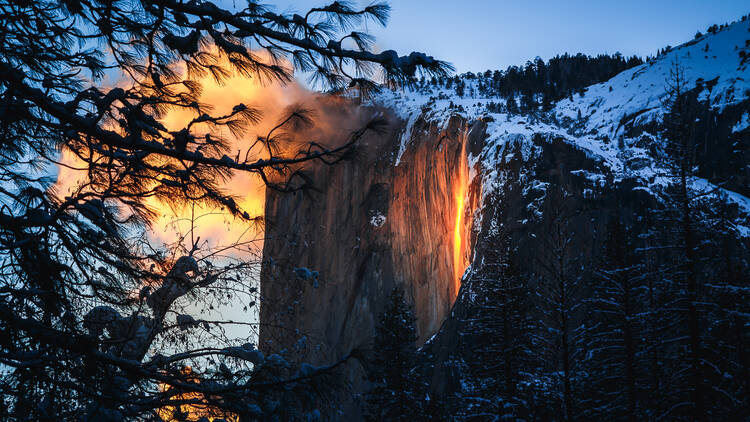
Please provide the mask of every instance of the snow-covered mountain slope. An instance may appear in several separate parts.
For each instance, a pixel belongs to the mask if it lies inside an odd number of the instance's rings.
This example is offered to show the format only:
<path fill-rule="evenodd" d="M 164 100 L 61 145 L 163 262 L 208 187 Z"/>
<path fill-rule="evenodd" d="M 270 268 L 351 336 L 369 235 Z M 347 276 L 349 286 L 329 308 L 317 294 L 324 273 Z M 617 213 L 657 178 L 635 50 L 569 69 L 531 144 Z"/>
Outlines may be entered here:
<path fill-rule="evenodd" d="M 470 158 L 470 162 L 481 162 L 484 173 L 484 193 L 488 195 L 498 183 L 493 160 L 504 158 L 502 152 L 508 142 L 529 142 L 538 133 L 549 139 L 561 139 L 585 152 L 593 159 L 607 167 L 616 182 L 626 178 L 639 180 L 639 189 L 650 190 L 666 184 L 662 162 L 652 151 L 664 142 L 658 130 L 652 128 L 636 131 L 626 129 L 634 127 L 648 128 L 650 123 L 658 123 L 664 114 L 664 102 L 671 70 L 677 65 L 682 70 L 688 88 L 698 87 L 698 100 L 706 101 L 717 114 L 726 108 L 746 104 L 750 98 L 750 21 L 744 20 L 671 49 L 644 64 L 624 71 L 605 82 L 590 86 L 581 94 L 575 94 L 556 103 L 551 110 L 522 114 L 492 113 L 487 107 L 504 100 L 497 97 L 480 97 L 477 77 L 462 78 L 466 84 L 463 96 L 458 96 L 454 89 L 438 85 L 424 84 L 412 89 L 383 91 L 372 101 L 397 111 L 407 123 L 396 162 L 407 146 L 413 122 L 420 116 L 428 120 L 447 122 L 450 115 L 458 114 L 470 119 L 483 119 L 487 124 L 487 139 L 482 153 Z M 724 191 L 729 200 L 739 204 L 742 223 L 736 228 L 745 236 L 750 236 L 750 199 L 735 191 L 719 188 L 705 179 L 695 179 L 692 184 L 697 191 Z M 738 115 L 731 127 L 736 137 L 749 138 L 750 112 Z M 603 182 L 602 174 L 590 174 L 592 182 Z"/>
<path fill-rule="evenodd" d="M 623 128 L 620 122 L 629 118 L 643 121 L 660 117 L 666 89 L 665 82 L 675 64 L 683 68 L 686 85 L 692 87 L 702 82 L 705 86 L 700 99 L 709 99 L 711 104 L 720 109 L 748 98 L 750 91 L 750 62 L 742 60 L 739 52 L 747 50 L 746 42 L 750 37 L 750 22 L 744 21 L 731 25 L 715 34 L 708 34 L 671 50 L 666 54 L 649 63 L 625 71 L 606 82 L 589 87 L 582 98 L 562 100 L 557 106 L 555 113 L 560 119 L 565 117 L 575 119 L 579 111 L 588 118 L 586 127 L 589 132 L 597 130 L 615 139 Z"/>

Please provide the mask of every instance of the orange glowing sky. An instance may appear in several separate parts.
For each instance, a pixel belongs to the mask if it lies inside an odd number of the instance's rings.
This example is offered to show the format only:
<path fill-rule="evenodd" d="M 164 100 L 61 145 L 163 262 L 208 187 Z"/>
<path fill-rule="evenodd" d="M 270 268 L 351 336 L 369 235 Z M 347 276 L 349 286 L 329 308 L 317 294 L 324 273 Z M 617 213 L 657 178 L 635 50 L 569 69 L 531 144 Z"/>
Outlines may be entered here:
<path fill-rule="evenodd" d="M 231 147 L 230 151 L 245 150 L 251 145 L 258 135 L 265 135 L 278 121 L 286 109 L 313 94 L 294 81 L 283 85 L 277 82 L 263 84 L 256 78 L 249 78 L 235 74 L 221 84 L 208 76 L 199 81 L 202 86 L 201 102 L 213 106 L 212 115 L 226 115 L 236 105 L 242 103 L 260 110 L 262 115 L 261 121 L 241 137 L 236 137 L 226 128 L 217 129 L 219 136 L 230 141 Z M 195 218 L 194 238 L 200 237 L 210 247 L 224 246 L 236 242 L 254 242 L 252 248 L 259 252 L 262 247 L 262 230 L 236 219 L 226 210 L 210 209 L 200 205 L 195 205 L 186 209 L 173 209 L 155 200 L 149 200 L 148 205 L 159 214 L 152 227 L 152 235 L 158 240 L 168 243 L 175 241 L 179 234 L 186 234 L 191 228 L 191 215 Z M 238 205 L 252 217 L 263 216 L 265 196 L 265 187 L 258 175 L 237 171 L 224 187 L 227 193 L 238 198 Z M 78 183 L 86 178 L 86 171 L 70 151 L 62 150 L 61 160 L 64 164 L 80 168 L 74 169 L 59 165 L 57 180 L 54 187 L 60 194 L 65 195 L 74 190 Z M 169 131 L 182 129 L 195 115 L 193 111 L 182 109 L 171 109 L 161 121 Z M 207 132 L 209 128 L 194 126 L 195 132 Z"/>
<path fill-rule="evenodd" d="M 173 396 L 171 400 L 180 401 L 188 401 L 192 400 L 204 403 L 188 404 L 181 404 L 173 406 L 167 406 L 157 409 L 156 414 L 163 420 L 167 422 L 175 422 L 179 420 L 174 417 L 176 410 L 180 413 L 187 414 L 187 421 L 197 421 L 202 418 L 206 418 L 211 422 L 218 419 L 230 422 L 239 422 L 239 417 L 235 414 L 224 411 L 208 404 L 204 398 L 203 394 L 194 392 L 187 392 Z M 200 379 L 192 375 L 192 368 L 188 366 L 181 371 L 191 382 L 200 383 Z M 158 385 L 162 391 L 169 391 L 171 387 L 165 384 Z"/>

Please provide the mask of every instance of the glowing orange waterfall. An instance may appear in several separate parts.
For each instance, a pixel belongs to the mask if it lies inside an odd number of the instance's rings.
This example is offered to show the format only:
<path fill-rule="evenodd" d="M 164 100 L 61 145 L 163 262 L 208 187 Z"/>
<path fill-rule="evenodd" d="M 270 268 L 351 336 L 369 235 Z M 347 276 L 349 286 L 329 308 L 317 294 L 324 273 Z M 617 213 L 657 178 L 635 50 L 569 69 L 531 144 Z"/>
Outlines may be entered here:
<path fill-rule="evenodd" d="M 467 260 L 465 253 L 466 246 L 464 214 L 465 214 L 465 201 L 468 185 L 468 166 L 465 140 L 461 146 L 457 185 L 455 189 L 456 193 L 455 195 L 456 213 L 454 230 L 453 251 L 453 263 L 455 286 L 455 293 L 456 295 L 460 287 L 461 279 L 466 268 Z"/>

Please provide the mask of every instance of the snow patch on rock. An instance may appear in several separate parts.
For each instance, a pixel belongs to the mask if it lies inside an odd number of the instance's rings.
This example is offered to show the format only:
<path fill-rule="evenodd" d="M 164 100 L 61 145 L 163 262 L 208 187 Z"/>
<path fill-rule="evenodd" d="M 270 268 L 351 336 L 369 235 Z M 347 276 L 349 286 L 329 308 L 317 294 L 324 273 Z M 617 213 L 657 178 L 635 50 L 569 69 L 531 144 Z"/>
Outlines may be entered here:
<path fill-rule="evenodd" d="M 382 214 L 378 212 L 372 216 L 370 220 L 370 224 L 375 227 L 380 227 L 384 225 L 386 221 L 386 217 Z"/>

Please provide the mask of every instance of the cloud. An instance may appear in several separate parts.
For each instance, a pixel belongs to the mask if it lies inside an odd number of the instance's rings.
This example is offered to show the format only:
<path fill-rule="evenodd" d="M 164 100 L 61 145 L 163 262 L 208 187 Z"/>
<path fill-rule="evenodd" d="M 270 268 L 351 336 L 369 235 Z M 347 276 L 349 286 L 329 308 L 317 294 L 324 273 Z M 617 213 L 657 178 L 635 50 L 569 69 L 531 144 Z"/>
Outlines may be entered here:
<path fill-rule="evenodd" d="M 211 128 L 197 125 L 192 128 L 196 135 L 207 132 L 227 140 L 231 157 L 236 153 L 243 155 L 255 144 L 250 153 L 253 161 L 259 158 L 268 158 L 268 151 L 255 141 L 260 137 L 266 137 L 272 129 L 287 117 L 292 110 L 304 110 L 310 119 L 307 125 L 290 124 L 273 132 L 275 156 L 292 156 L 313 141 L 331 148 L 345 142 L 352 131 L 362 127 L 370 113 L 365 113 L 349 99 L 326 95 L 308 90 L 295 80 L 285 83 L 250 78 L 235 73 L 219 84 L 209 75 L 197 81 L 202 86 L 200 102 L 211 106 L 213 115 L 227 114 L 239 103 L 260 110 L 260 121 L 241 134 L 232 133 L 227 127 Z M 262 248 L 262 225 L 253 225 L 234 217 L 226 210 L 209 208 L 198 204 L 180 208 L 173 208 L 167 204 L 149 200 L 148 204 L 158 215 L 152 226 L 152 237 L 168 245 L 184 238 L 186 242 L 199 237 L 204 245 L 214 249 L 237 243 L 244 244 L 240 251 L 233 252 L 258 256 Z M 237 198 L 239 207 L 253 217 L 263 217 L 266 187 L 258 174 L 236 171 L 224 187 L 225 192 Z M 59 194 L 68 195 L 87 177 L 85 165 L 68 150 L 63 149 L 61 157 L 62 166 L 58 166 L 58 176 L 54 188 Z M 171 131 L 182 129 L 196 114 L 191 110 L 172 108 L 160 120 Z"/>

